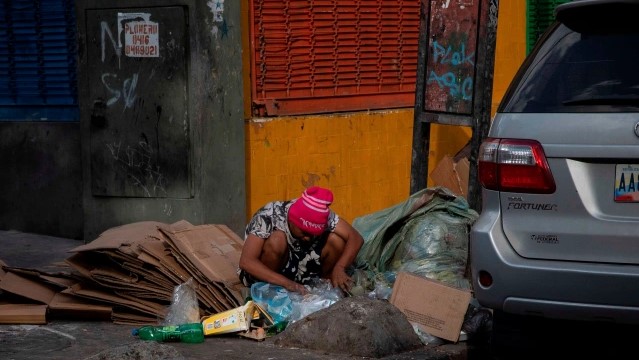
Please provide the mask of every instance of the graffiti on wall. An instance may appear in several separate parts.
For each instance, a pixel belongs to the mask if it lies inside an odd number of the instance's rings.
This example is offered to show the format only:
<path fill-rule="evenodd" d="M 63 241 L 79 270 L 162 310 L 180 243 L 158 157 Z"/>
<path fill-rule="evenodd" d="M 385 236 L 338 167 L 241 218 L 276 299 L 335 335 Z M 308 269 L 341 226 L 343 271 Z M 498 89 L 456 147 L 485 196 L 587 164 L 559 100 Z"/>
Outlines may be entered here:
<path fill-rule="evenodd" d="M 213 38 L 217 38 L 220 33 L 222 38 L 227 35 L 228 29 L 224 17 L 224 0 L 208 0 L 207 5 L 210 9 L 211 13 L 213 17 L 213 24 L 211 28 L 211 33 Z"/>
<path fill-rule="evenodd" d="M 159 48 L 158 23 L 150 21 L 150 13 L 118 13 L 117 20 L 117 40 L 114 36 L 112 30 L 107 21 L 100 21 L 100 39 L 101 61 L 109 70 L 100 74 L 101 84 L 106 93 L 105 106 L 109 108 L 121 105 L 123 114 L 128 111 L 132 111 L 136 104 L 137 97 L 136 93 L 140 76 L 139 72 L 134 72 L 122 70 L 122 56 L 133 57 L 159 57 Z M 123 174 L 132 186 L 139 189 L 145 197 L 166 196 L 166 179 L 160 171 L 154 147 L 144 131 L 139 134 L 137 142 L 131 142 L 131 134 L 114 134 L 114 138 L 104 143 L 106 153 L 105 158 L 111 160 L 111 168 L 119 174 Z M 107 53 L 114 54 L 117 59 L 117 68 L 113 68 L 111 63 L 107 58 Z"/>
<path fill-rule="evenodd" d="M 479 12 L 479 0 L 432 0 L 430 4 L 430 15 L 428 52 L 426 65 L 425 110 L 466 115 L 471 114 L 474 88 L 476 48 L 477 40 L 477 31 Z"/>

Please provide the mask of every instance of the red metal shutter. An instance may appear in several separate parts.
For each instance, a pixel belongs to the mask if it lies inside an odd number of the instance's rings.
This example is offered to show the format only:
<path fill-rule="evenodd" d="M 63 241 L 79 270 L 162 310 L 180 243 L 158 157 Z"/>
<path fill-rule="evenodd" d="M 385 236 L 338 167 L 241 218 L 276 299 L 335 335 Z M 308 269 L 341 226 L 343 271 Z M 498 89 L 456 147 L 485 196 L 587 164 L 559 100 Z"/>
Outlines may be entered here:
<path fill-rule="evenodd" d="M 342 111 L 366 110 L 414 106 L 417 61 L 417 47 L 419 31 L 420 0 L 252 0 L 251 20 L 252 24 L 252 89 L 254 114 L 260 116 L 311 114 Z"/>

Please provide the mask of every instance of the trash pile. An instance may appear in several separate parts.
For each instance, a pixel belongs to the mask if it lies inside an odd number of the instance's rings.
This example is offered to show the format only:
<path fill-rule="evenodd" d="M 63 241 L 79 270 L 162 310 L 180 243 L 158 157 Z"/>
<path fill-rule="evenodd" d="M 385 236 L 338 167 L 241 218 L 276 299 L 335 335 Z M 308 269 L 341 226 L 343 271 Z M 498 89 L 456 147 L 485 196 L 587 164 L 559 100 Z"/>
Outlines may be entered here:
<path fill-rule="evenodd" d="M 243 242 L 238 236 L 225 225 L 193 225 L 184 220 L 171 224 L 149 221 L 132 223 L 109 229 L 94 240 L 71 250 L 73 254 L 65 260 L 68 268 L 60 272 L 52 273 L 35 270 L 2 266 L 0 274 L 0 288 L 5 304 L 0 305 L 0 323 L 46 324 L 46 316 L 77 317 L 88 320 L 102 320 L 109 319 L 118 324 L 156 324 L 165 320 L 171 302 L 174 288 L 192 278 L 196 290 L 200 316 L 214 314 L 234 308 L 244 303 L 241 292 L 242 286 L 236 273 Z"/>
<path fill-rule="evenodd" d="M 467 277 L 468 241 L 470 227 L 478 217 L 478 213 L 469 207 L 465 199 L 454 194 L 448 188 L 436 187 L 422 190 L 412 195 L 405 201 L 392 207 L 355 219 L 352 225 L 363 235 L 365 242 L 356 259 L 356 279 L 361 291 L 376 291 L 386 295 L 390 294 L 386 289 L 392 288 L 397 273 L 403 271 L 433 279 L 457 288 L 470 289 L 470 284 Z"/>
<path fill-rule="evenodd" d="M 184 220 L 171 224 L 149 221 L 133 223 L 109 229 L 89 243 L 73 248 L 65 262 L 66 270 L 56 273 L 5 266 L 0 260 L 0 324 L 45 324 L 48 317 L 79 318 L 85 320 L 110 320 L 117 324 L 140 325 L 135 335 L 144 340 L 199 342 L 206 336 L 232 333 L 256 340 L 282 332 L 289 326 L 346 298 L 361 296 L 374 300 L 386 300 L 402 312 L 424 344 L 429 344 L 444 340 L 458 342 L 464 332 L 469 338 L 486 333 L 491 314 L 473 305 L 471 287 L 467 277 L 468 236 L 470 227 L 479 215 L 463 199 L 442 186 L 418 191 L 401 204 L 355 219 L 353 225 L 362 235 L 365 241 L 351 269 L 354 285 L 349 294 L 333 288 L 328 280 L 319 280 L 302 295 L 268 283 L 255 283 L 249 290 L 240 283 L 237 273 L 243 241 L 225 225 L 193 225 Z"/>

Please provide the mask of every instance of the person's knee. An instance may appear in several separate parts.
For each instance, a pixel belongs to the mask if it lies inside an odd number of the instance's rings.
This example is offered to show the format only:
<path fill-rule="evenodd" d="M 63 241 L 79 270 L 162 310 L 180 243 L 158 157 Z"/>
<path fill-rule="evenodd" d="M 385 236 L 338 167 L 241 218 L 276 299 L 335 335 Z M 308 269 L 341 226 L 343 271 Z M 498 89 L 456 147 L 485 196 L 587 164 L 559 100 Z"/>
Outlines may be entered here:
<path fill-rule="evenodd" d="M 328 237 L 325 245 L 322 252 L 322 258 L 328 260 L 336 261 L 340 257 L 343 252 L 345 247 L 345 243 L 342 238 L 335 234 L 331 233 Z"/>
<path fill-rule="evenodd" d="M 286 235 L 280 231 L 276 231 L 271 234 L 271 236 L 264 241 L 263 252 L 265 252 L 282 255 L 286 252 L 287 248 L 287 244 Z"/>
<path fill-rule="evenodd" d="M 282 231 L 275 231 L 266 240 L 262 249 L 261 259 L 263 263 L 273 270 L 278 270 L 286 259 L 288 246 L 286 236 Z"/>

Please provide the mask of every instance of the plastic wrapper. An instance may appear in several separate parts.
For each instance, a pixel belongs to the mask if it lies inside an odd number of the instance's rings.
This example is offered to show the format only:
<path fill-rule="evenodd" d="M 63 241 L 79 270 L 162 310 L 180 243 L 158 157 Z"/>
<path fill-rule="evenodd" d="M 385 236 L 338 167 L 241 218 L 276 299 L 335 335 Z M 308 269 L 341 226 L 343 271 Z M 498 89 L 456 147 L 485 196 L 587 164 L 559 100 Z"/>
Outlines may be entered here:
<path fill-rule="evenodd" d="M 310 285 L 305 286 L 307 290 L 307 294 L 303 295 L 296 292 L 289 292 L 283 287 L 263 282 L 254 283 L 251 287 L 251 299 L 267 311 L 273 318 L 276 323 L 292 323 L 315 312 L 331 305 L 343 297 L 341 290 L 333 287 L 329 281 L 325 279 L 318 279 Z"/>
<path fill-rule="evenodd" d="M 280 323 L 288 321 L 293 306 L 287 290 L 280 286 L 271 284 L 264 282 L 258 282 L 251 285 L 251 297 L 253 301 L 259 305 L 271 315 L 276 323 Z"/>
<path fill-rule="evenodd" d="M 292 323 L 305 317 L 317 311 L 328 307 L 343 298 L 343 294 L 340 288 L 334 288 L 329 280 L 325 279 L 319 279 L 314 283 L 307 287 L 308 293 L 304 295 L 297 293 L 290 293 L 290 297 L 292 302 L 292 310 L 288 320 Z"/>
<path fill-rule="evenodd" d="M 200 323 L 200 318 L 199 307 L 195 285 L 193 278 L 189 278 L 186 282 L 176 286 L 173 291 L 172 302 L 166 317 L 164 320 L 163 325 L 177 325 L 193 323 Z"/>

